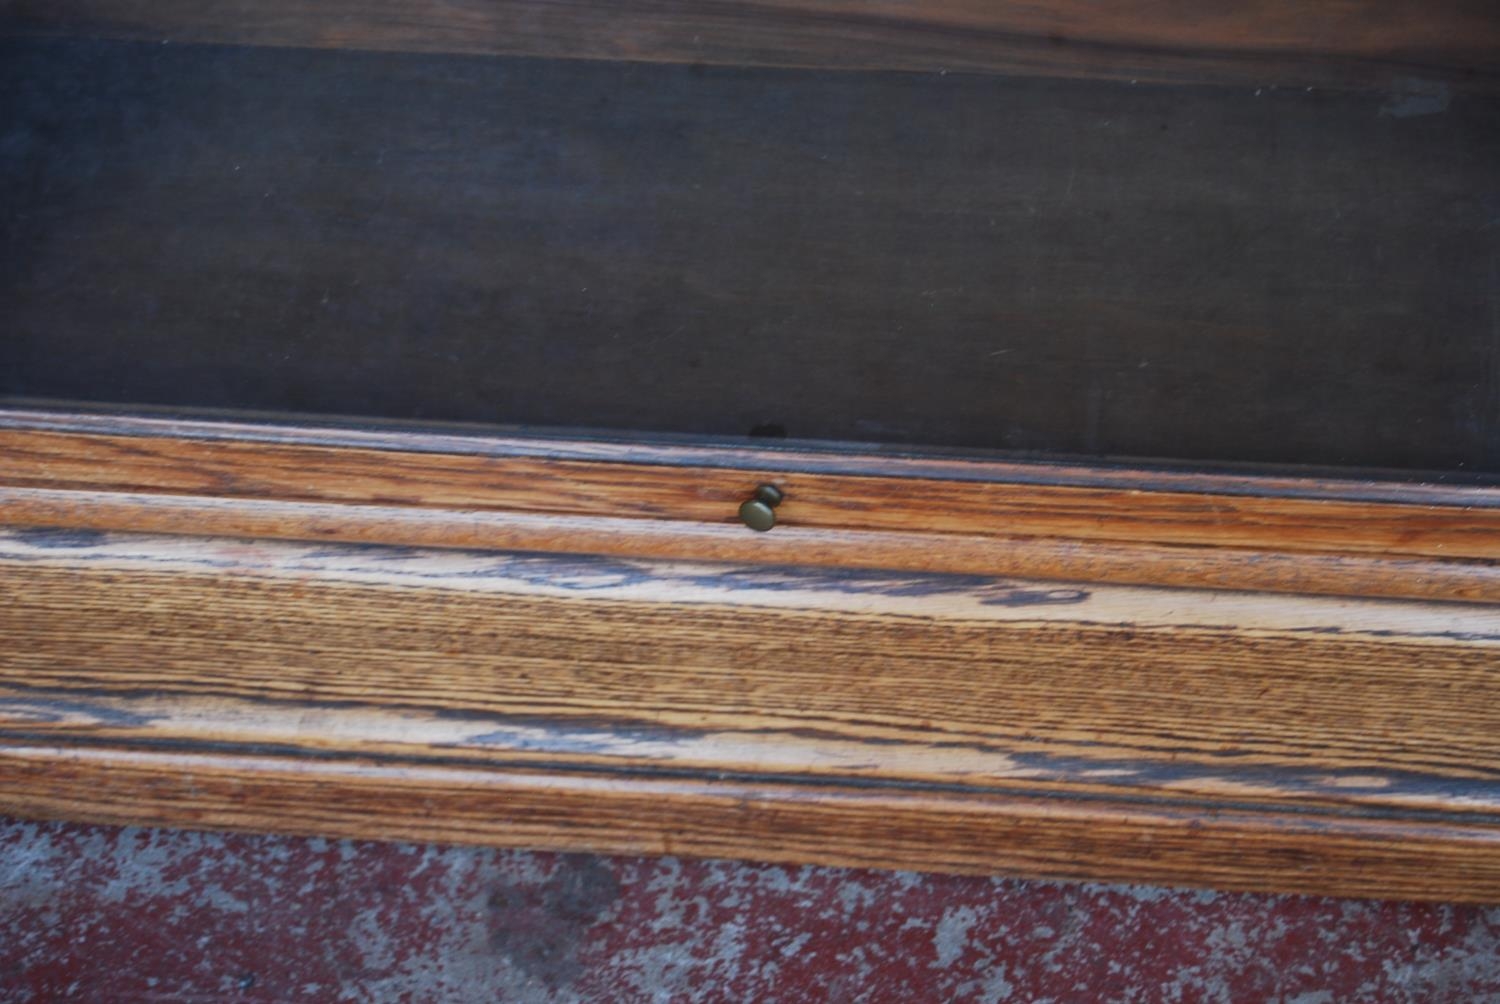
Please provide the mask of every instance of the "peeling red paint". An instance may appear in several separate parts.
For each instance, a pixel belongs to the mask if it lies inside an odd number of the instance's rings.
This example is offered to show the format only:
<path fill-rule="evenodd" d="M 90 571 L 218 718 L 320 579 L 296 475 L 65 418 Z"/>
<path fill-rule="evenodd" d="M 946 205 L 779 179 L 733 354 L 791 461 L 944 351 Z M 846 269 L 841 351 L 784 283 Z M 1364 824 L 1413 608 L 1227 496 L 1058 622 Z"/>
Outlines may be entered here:
<path fill-rule="evenodd" d="M 934 875 L 247 836 L 0 821 L 0 1000 L 515 1002 L 1091 1001 L 1500 1002 L 1500 909 L 1041 883 Z"/>

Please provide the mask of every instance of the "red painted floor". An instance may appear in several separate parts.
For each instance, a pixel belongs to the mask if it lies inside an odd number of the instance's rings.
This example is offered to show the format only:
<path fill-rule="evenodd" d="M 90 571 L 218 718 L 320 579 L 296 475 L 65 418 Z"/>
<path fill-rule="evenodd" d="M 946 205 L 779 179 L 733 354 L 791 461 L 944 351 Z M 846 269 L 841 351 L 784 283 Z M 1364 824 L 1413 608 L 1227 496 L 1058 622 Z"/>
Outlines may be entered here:
<path fill-rule="evenodd" d="M 496 850 L 0 822 L 0 1001 L 701 1002 L 1071 1001 L 1500 1002 L 1500 909 L 1188 892 L 680 860 L 571 856 Z"/>

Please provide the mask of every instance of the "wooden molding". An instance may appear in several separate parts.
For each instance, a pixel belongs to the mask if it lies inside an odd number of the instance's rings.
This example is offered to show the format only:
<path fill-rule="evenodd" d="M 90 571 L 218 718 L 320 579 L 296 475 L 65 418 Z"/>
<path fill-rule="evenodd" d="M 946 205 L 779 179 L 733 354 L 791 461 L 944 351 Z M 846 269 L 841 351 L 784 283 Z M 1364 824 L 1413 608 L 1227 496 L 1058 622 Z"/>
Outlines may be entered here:
<path fill-rule="evenodd" d="M 25 529 L 0 536 L 0 810 L 32 816 L 652 853 L 670 853 L 1470 901 L 1500 900 L 1500 613 L 1477 605 L 1296 598 L 850 570 L 818 570 Z"/>
<path fill-rule="evenodd" d="M 849 452 L 120 417 L 13 409 L 0 416 L 0 811 L 41 817 L 990 872 L 1370 896 L 1500 902 L 1500 491 L 1478 486 L 1183 472 Z M 776 529 L 757 535 L 735 522 L 736 504 L 764 481 L 787 491 Z"/>
<path fill-rule="evenodd" d="M 1494 87 L 1500 22 L 1486 5 L 1456 0 L 1433 0 L 1421 5 L 1355 0 L 1338 4 L 1295 4 L 1280 0 L 1195 5 L 1188 17 L 1179 4 L 1133 0 L 1071 0 L 1049 3 L 887 0 L 876 3 L 824 0 L 792 4 L 775 0 L 625 2 L 561 5 L 533 0 L 326 0 L 317 4 L 272 0 L 252 5 L 208 0 L 11 0 L 0 19 L 0 33 L 31 35 L 79 35 L 176 43 L 203 43 L 870 70 L 998 73 L 1178 82 L 1222 82 L 1248 86 Z"/>
<path fill-rule="evenodd" d="M 724 446 L 700 446 L 188 421 L 12 410 L 0 413 L 0 499 L 5 523 L 25 525 L 427 546 L 482 547 L 662 558 L 809 564 L 1207 588 L 1500 603 L 1500 488 L 1223 474 Z M 762 482 L 774 483 L 788 495 L 773 533 L 752 534 L 737 522 L 737 506 Z"/>

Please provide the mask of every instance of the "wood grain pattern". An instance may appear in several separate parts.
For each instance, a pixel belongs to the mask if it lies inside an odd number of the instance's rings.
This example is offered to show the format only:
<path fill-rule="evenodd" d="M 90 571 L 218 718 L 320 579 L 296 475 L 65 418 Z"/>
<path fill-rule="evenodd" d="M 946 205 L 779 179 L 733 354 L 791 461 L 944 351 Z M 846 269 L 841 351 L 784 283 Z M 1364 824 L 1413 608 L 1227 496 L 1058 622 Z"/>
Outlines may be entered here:
<path fill-rule="evenodd" d="M 620 782 L 615 777 L 570 774 L 560 777 L 448 768 L 321 763 L 311 769 L 295 760 L 248 756 L 207 761 L 184 753 L 124 754 L 18 745 L 0 749 L 0 785 L 7 810 L 25 816 L 111 823 L 510 846 L 630 854 L 664 854 L 1095 880 L 1366 897 L 1489 903 L 1497 899 L 1496 833 L 1492 828 L 1294 816 L 1269 821 L 1264 814 L 1223 809 L 1210 813 L 1005 795 L 932 797 L 895 791 L 742 784 L 721 780 Z"/>
<path fill-rule="evenodd" d="M 0 8 L 0 31 L 34 34 L 80 34 L 145 40 L 751 65 L 1014 73 L 1182 81 L 1228 81 L 1261 85 L 1389 86 L 1397 78 L 1427 77 L 1468 86 L 1494 86 L 1500 49 L 1500 21 L 1491 5 L 1460 0 L 1396 3 L 1374 0 L 1311 4 L 1275 0 L 1235 3 L 1221 0 L 1184 6 L 1167 0 L 1064 0 L 1041 4 L 1008 0 L 883 0 L 879 2 L 757 0 L 584 3 L 564 5 L 534 0 L 272 0 L 251 4 L 222 0 L 10 0 Z"/>
<path fill-rule="evenodd" d="M 36 816 L 959 870 L 1472 901 L 1500 899 L 1500 612 L 1493 607 L 1206 593 L 934 575 L 22 530 L 0 536 L 0 811 Z"/>
<path fill-rule="evenodd" d="M 1057 464 L 889 457 L 726 446 L 654 445 L 414 432 L 350 430 L 14 411 L 0 414 L 0 523 L 450 547 L 474 547 L 1027 576 L 1053 579 L 1490 602 L 1500 601 L 1500 490 L 1491 487 L 1078 467 Z M 735 508 L 763 480 L 787 491 L 777 530 L 761 536 L 738 525 Z"/>
<path fill-rule="evenodd" d="M 436 547 L 506 548 L 532 551 L 924 571 L 987 575 L 1010 574 L 1054 579 L 1492 603 L 1500 596 L 1494 562 L 1155 544 L 1119 541 L 899 531 L 822 529 L 784 525 L 771 536 L 753 536 L 737 524 L 499 511 L 445 510 L 432 508 L 239 500 L 207 497 L 0 488 L 0 514 L 13 525 L 351 542 Z"/>
<path fill-rule="evenodd" d="M 10 0 L 0 6 L 0 203 L 5 205 L 3 391 L 232 405 L 551 422 L 585 413 L 606 427 L 723 431 L 795 415 L 797 433 L 910 442 L 1494 471 L 1497 463 L 1493 93 L 1500 36 L 1491 4 L 1219 5 L 1185 18 L 1169 3 L 750 2 L 571 7 L 525 0 L 473 3 Z M 0 811 L 42 817 L 925 868 L 1484 902 L 1500 901 L 1500 498 L 1494 485 L 1177 471 L 701 445 L 151 420 L 12 411 L 0 415 Z M 264 49 L 268 46 L 852 69 L 942 70 L 1381 90 L 1327 95 L 984 79 L 633 67 Z M 763 480 L 788 492 L 777 530 L 757 536 L 734 524 L 734 506 Z M 813 378 L 858 358 L 847 400 Z M 604 374 L 566 390 L 538 373 Z M 203 350 L 205 330 L 245 356 Z"/>

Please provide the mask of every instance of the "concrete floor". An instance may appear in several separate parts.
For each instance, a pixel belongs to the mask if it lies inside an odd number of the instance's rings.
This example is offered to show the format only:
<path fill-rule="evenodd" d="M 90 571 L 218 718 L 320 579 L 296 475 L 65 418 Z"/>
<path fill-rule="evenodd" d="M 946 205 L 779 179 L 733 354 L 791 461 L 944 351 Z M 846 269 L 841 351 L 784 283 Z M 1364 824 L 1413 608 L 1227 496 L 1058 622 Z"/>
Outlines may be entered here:
<path fill-rule="evenodd" d="M 107 828 L 0 820 L 0 1001 L 139 1001 L 574 1002 L 1278 1001 L 1317 1004 L 1352 1001 L 1500 1002 L 1500 909 L 1067 885 L 960 877 L 664 859 L 615 858 L 478 849 Z"/>

